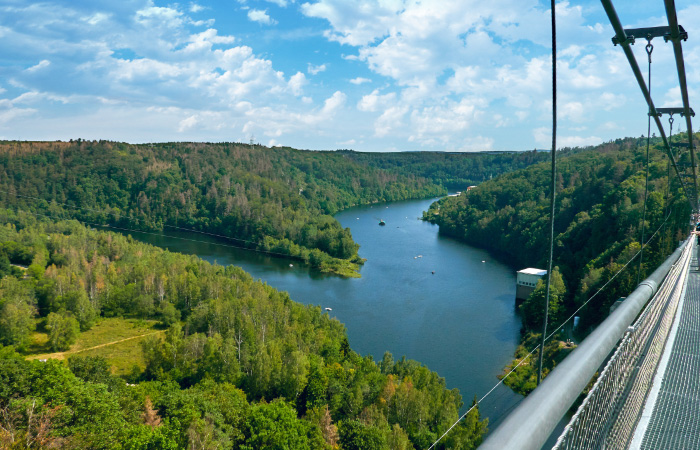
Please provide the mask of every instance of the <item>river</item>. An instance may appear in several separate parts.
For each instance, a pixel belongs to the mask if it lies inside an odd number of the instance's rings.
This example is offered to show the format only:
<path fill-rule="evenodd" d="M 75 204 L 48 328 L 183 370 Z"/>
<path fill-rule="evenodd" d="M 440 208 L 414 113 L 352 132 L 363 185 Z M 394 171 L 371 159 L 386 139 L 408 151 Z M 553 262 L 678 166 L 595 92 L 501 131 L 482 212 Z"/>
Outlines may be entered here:
<path fill-rule="evenodd" d="M 438 233 L 438 227 L 418 219 L 435 199 L 400 202 L 353 208 L 335 215 L 343 227 L 351 227 L 354 240 L 361 245 L 360 255 L 368 260 L 361 269 L 361 279 L 346 279 L 319 273 L 297 262 L 231 247 L 200 234 L 169 233 L 162 235 L 131 233 L 134 238 L 174 251 L 197 255 L 203 259 L 225 265 L 234 264 L 277 289 L 287 291 L 293 300 L 332 309 L 330 314 L 346 325 L 351 348 L 363 355 L 370 354 L 379 361 L 387 350 L 397 359 L 402 356 L 422 362 L 445 378 L 448 388 L 459 388 L 467 408 L 475 394 L 480 398 L 498 382 L 497 376 L 510 361 L 518 344 L 520 323 L 514 308 L 515 284 L 515 269 L 486 251 L 468 246 Z M 480 406 L 482 416 L 489 417 L 491 430 L 521 398 L 501 384 Z M 386 222 L 386 226 L 378 226 L 380 218 Z"/>

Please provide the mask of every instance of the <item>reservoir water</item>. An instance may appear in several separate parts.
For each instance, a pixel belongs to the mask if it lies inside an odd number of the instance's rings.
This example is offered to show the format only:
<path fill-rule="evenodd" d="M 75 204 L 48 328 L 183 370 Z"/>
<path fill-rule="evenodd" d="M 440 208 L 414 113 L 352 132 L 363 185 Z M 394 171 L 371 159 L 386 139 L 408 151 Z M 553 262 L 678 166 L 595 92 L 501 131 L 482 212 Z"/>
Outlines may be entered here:
<path fill-rule="evenodd" d="M 400 202 L 353 208 L 335 215 L 343 226 L 351 228 L 353 237 L 361 246 L 360 255 L 368 260 L 360 271 L 362 279 L 348 279 L 321 274 L 295 261 L 231 247 L 201 234 L 168 233 L 164 236 L 131 232 L 134 238 L 174 251 L 197 255 L 206 260 L 224 265 L 235 264 L 275 288 L 289 292 L 292 300 L 333 309 L 329 313 L 345 324 L 352 349 L 363 355 L 369 354 L 379 361 L 387 350 L 397 359 L 403 356 L 420 361 L 444 377 L 448 388 L 459 388 L 467 408 L 474 396 L 481 397 L 499 382 L 497 376 L 511 360 L 519 339 L 520 320 L 514 309 L 515 269 L 486 251 L 468 246 L 438 233 L 438 227 L 418 219 L 435 199 Z M 501 384 L 480 406 L 482 416 L 489 417 L 491 430 L 521 398 Z M 385 226 L 378 225 L 380 219 L 385 221 Z"/>

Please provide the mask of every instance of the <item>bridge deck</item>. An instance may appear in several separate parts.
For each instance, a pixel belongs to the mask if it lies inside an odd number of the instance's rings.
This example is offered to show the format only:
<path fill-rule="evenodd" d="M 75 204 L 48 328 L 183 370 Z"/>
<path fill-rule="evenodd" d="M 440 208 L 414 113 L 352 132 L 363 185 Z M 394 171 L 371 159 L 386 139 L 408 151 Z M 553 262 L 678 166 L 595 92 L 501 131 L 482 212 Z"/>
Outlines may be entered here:
<path fill-rule="evenodd" d="M 684 298 L 679 305 L 679 310 L 665 348 L 650 395 L 630 448 L 643 450 L 660 449 L 700 449 L 700 270 L 698 270 L 697 243 L 693 250 L 695 256 L 692 260 Z"/>

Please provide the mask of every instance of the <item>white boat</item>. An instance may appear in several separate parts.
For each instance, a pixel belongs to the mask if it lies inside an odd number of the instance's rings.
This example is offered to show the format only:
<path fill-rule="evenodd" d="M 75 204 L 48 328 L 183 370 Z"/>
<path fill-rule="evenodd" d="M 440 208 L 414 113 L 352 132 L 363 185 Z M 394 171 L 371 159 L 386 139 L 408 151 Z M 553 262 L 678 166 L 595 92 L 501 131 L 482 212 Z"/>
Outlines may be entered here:
<path fill-rule="evenodd" d="M 332 311 L 332 308 L 328 307 L 326 307 L 325 310 L 328 311 Z"/>

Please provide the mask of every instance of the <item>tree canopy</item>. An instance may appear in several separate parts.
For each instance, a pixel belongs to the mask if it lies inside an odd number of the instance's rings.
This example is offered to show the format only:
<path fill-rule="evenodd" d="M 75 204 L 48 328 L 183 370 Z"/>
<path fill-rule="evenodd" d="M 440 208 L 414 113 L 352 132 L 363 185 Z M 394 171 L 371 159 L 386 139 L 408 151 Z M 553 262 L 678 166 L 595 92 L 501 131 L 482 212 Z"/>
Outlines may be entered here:
<path fill-rule="evenodd" d="M 369 356 L 362 356 L 351 350 L 343 325 L 316 306 L 304 306 L 233 266 L 222 267 L 191 256 L 171 253 L 118 234 L 90 229 L 74 221 L 52 222 L 32 215 L 3 210 L 0 245 L 13 242 L 32 258 L 26 274 L 6 275 L 0 281 L 0 323 L 17 323 L 16 332 L 3 329 L 0 362 L 0 444 L 25 448 L 165 449 L 169 448 L 284 449 L 352 448 L 395 449 L 426 448 L 456 420 L 463 401 L 457 389 L 447 390 L 443 379 L 420 363 L 403 358 L 396 361 L 388 353 L 379 365 Z M 72 356 L 65 365 L 57 361 L 25 360 L 11 348 L 25 349 L 35 323 L 43 324 L 50 336 L 50 347 L 63 351 L 75 336 L 105 315 L 160 320 L 168 331 L 141 340 L 146 369 L 135 368 L 125 381 L 110 374 L 108 363 L 100 358 Z M 475 409 L 469 421 L 464 422 L 437 448 L 474 449 L 487 427 Z M 81 328 L 81 317 L 90 317 Z"/>
<path fill-rule="evenodd" d="M 134 230 L 153 231 L 184 229 L 217 234 L 228 239 L 230 244 L 303 260 L 323 271 L 355 276 L 360 263 L 359 248 L 348 228 L 343 229 L 332 215 L 351 206 L 443 195 L 448 187 L 465 189 L 469 184 L 517 168 L 524 167 L 541 159 L 538 153 L 469 154 L 435 153 L 378 154 L 371 153 L 302 151 L 289 148 L 273 148 L 235 143 L 171 143 L 132 145 L 118 142 L 77 140 L 72 142 L 0 142 L 0 203 L 5 206 L 59 218 L 75 218 L 91 224 L 110 225 Z M 9 252 L 0 251 L 0 272 L 5 271 L 3 255 Z"/>

